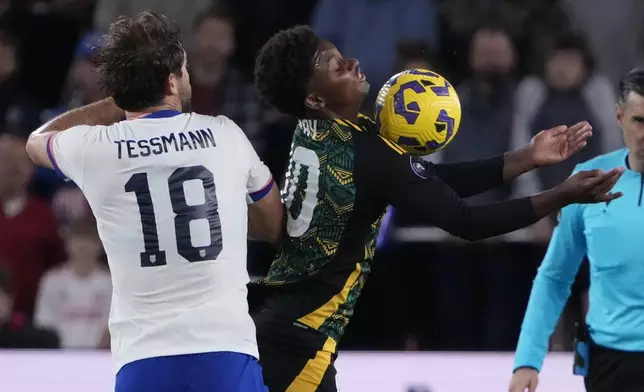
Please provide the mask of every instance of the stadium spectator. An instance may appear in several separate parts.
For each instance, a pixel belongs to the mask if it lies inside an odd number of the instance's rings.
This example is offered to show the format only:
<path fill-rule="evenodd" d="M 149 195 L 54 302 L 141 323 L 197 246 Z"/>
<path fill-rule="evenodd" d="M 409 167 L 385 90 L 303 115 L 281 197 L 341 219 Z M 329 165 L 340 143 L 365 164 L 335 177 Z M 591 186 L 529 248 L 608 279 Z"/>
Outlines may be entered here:
<path fill-rule="evenodd" d="M 45 122 L 66 111 L 104 98 L 104 94 L 98 82 L 98 76 L 93 60 L 93 56 L 102 45 L 102 35 L 96 32 L 91 32 L 84 35 L 76 47 L 74 59 L 69 72 L 66 85 L 62 94 L 62 104 L 54 108 L 45 110 L 40 114 L 40 121 Z M 53 170 L 37 167 L 32 190 L 42 197 L 50 199 L 64 183 L 58 174 Z M 30 124 L 27 129 L 33 129 L 41 124 Z M 75 188 L 74 183 L 64 188 Z"/>
<path fill-rule="evenodd" d="M 608 2 L 604 0 L 563 0 L 563 5 L 571 20 L 572 25 L 584 31 L 588 37 L 590 46 L 597 55 L 597 67 L 601 74 L 609 78 L 611 84 L 616 84 L 625 72 L 644 61 L 644 26 L 642 18 L 644 14 L 644 3 L 640 0 L 619 0 Z M 624 40 L 615 37 L 630 37 Z"/>
<path fill-rule="evenodd" d="M 8 267 L 12 275 L 15 286 L 15 310 L 31 316 L 38 284 L 44 271 L 64 259 L 64 248 L 58 233 L 57 222 L 48 205 L 36 197 L 29 195 L 27 187 L 31 180 L 34 168 L 26 154 L 24 140 L 10 135 L 1 135 L 0 140 L 0 198 L 0 266 Z"/>
<path fill-rule="evenodd" d="M 97 3 L 94 15 L 94 26 L 99 30 L 105 32 L 109 29 L 110 24 L 114 22 L 119 16 L 133 16 L 143 10 L 149 9 L 167 16 L 179 25 L 180 31 L 185 32 L 190 31 L 195 19 L 197 15 L 215 4 L 226 0 L 192 0 L 188 1 L 166 0 L 97 0 Z"/>
<path fill-rule="evenodd" d="M 10 273 L 5 269 L 0 269 L 0 348 L 9 349 L 54 349 L 59 348 L 59 340 L 55 333 L 49 330 L 37 328 L 30 324 L 28 320 L 23 314 L 14 311 L 13 306 L 13 295 L 12 284 L 10 278 Z"/>
<path fill-rule="evenodd" d="M 264 153 L 264 139 L 263 127 L 270 112 L 259 101 L 253 84 L 238 70 L 228 64 L 235 49 L 235 22 L 231 9 L 221 6 L 210 9 L 198 16 L 194 24 L 189 58 L 191 71 L 192 99 L 193 110 L 199 114 L 212 115 L 225 115 L 237 123 L 246 134 L 260 156 Z"/>
<path fill-rule="evenodd" d="M 76 46 L 74 57 L 62 98 L 62 104 L 56 108 L 47 110 L 43 113 L 42 120 L 46 121 L 64 112 L 99 100 L 106 97 L 99 84 L 99 77 L 93 60 L 96 52 L 101 48 L 103 43 L 102 34 L 95 32 L 89 32 L 84 35 Z"/>
<path fill-rule="evenodd" d="M 441 160 L 446 163 L 451 163 L 497 155 L 509 150 L 512 130 L 513 99 L 516 88 L 513 72 L 517 62 L 516 51 L 511 37 L 506 29 L 500 25 L 484 24 L 477 29 L 472 36 L 469 51 L 469 60 L 470 74 L 457 88 L 462 108 L 462 117 L 458 137 L 454 138 L 449 147 L 440 151 L 440 155 L 435 154 L 430 158 L 434 162 Z M 503 200 L 509 196 L 511 183 L 490 191 L 472 198 L 473 201 L 484 203 Z"/>
<path fill-rule="evenodd" d="M 76 45 L 83 31 L 85 23 L 76 17 L 64 12 L 60 12 L 59 4 L 52 1 L 14 1 L 12 6 L 15 10 L 11 24 L 18 38 L 21 56 L 20 79 L 21 84 L 37 102 L 41 109 L 55 106 L 59 102 L 61 90 L 66 80 Z"/>
<path fill-rule="evenodd" d="M 63 232 L 72 227 L 80 225 L 89 226 L 95 224 L 95 220 L 90 208 L 89 204 L 82 192 L 77 186 L 64 186 L 55 193 L 52 200 L 52 209 L 61 226 L 61 231 Z"/>
<path fill-rule="evenodd" d="M 18 50 L 18 44 L 15 38 L 8 31 L 0 31 L 0 134 L 7 132 L 28 135 L 29 125 L 33 125 L 34 120 L 37 126 L 38 116 L 38 111 L 37 107 L 25 91 L 19 80 L 19 68 L 20 60 Z M 25 124 L 26 121 L 32 121 L 32 123 Z"/>
<path fill-rule="evenodd" d="M 555 35 L 544 52 L 540 74 L 525 78 L 518 87 L 516 96 L 513 132 L 513 146 L 521 146 L 538 132 L 543 127 L 549 127 L 555 124 L 573 124 L 583 119 L 589 121 L 593 126 L 593 137 L 582 151 L 571 159 L 562 164 L 540 169 L 517 180 L 515 188 L 515 196 L 522 196 L 546 189 L 566 178 L 577 164 L 598 155 L 612 151 L 623 146 L 623 142 L 614 120 L 615 95 L 612 87 L 606 78 L 594 72 L 594 58 L 583 35 L 573 31 L 566 31 Z M 542 221 L 535 234 L 537 240 L 547 242 L 552 231 L 555 216 L 550 219 Z"/>
<path fill-rule="evenodd" d="M 99 259 L 103 249 L 94 227 L 80 226 L 76 225 L 66 234 L 66 245 L 68 260 L 61 266 L 46 273 L 41 281 L 37 299 L 34 321 L 37 326 L 50 328 L 58 333 L 63 348 L 99 348 L 106 332 L 111 300 L 112 288 L 110 276 L 104 265 Z"/>

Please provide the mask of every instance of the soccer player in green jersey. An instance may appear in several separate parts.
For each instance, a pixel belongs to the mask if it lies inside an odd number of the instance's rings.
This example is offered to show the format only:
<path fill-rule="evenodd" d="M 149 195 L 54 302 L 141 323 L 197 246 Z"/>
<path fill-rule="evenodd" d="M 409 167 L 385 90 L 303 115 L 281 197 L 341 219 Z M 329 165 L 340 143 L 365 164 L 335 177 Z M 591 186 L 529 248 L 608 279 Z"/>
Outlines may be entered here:
<path fill-rule="evenodd" d="M 608 193 L 622 172 L 618 169 L 607 173 L 591 171 L 572 176 L 558 187 L 535 196 L 480 206 L 470 206 L 460 198 L 486 191 L 538 166 L 562 161 L 584 146 L 592 128 L 586 122 L 570 127 L 559 127 L 539 133 L 526 148 L 485 160 L 449 165 L 436 165 L 406 154 L 400 147 L 377 134 L 374 122 L 358 113 L 369 85 L 356 60 L 343 57 L 334 45 L 321 39 L 307 26 L 300 26 L 275 34 L 260 50 L 255 67 L 256 86 L 263 99 L 282 112 L 297 117 L 299 121 L 294 137 L 282 196 L 287 212 L 285 233 L 281 246 L 264 283 L 274 289 L 264 309 L 255 317 L 260 355 L 266 385 L 273 391 L 336 391 L 334 362 L 338 342 L 353 313 L 355 305 L 370 271 L 379 222 L 388 205 L 420 215 L 430 223 L 466 240 L 476 240 L 507 233 L 531 224 L 569 203 L 589 203 L 606 201 L 619 196 Z"/>

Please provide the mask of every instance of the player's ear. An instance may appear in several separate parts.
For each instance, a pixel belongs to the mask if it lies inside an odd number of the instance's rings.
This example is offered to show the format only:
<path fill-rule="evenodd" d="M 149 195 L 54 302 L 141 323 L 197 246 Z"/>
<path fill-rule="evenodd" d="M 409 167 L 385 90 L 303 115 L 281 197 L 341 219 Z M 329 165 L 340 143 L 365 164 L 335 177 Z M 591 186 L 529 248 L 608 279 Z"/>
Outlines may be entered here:
<path fill-rule="evenodd" d="M 177 76 L 173 73 L 169 75 L 167 87 L 168 85 L 168 94 L 171 95 L 179 95 L 179 84 L 180 82 Z"/>
<path fill-rule="evenodd" d="M 313 111 L 318 111 L 324 108 L 325 107 L 325 103 L 323 99 L 318 95 L 313 93 L 309 93 L 305 99 L 305 106 Z"/>
<path fill-rule="evenodd" d="M 622 126 L 624 113 L 623 108 L 623 102 L 618 102 L 616 105 L 615 109 L 616 119 L 621 128 Z"/>

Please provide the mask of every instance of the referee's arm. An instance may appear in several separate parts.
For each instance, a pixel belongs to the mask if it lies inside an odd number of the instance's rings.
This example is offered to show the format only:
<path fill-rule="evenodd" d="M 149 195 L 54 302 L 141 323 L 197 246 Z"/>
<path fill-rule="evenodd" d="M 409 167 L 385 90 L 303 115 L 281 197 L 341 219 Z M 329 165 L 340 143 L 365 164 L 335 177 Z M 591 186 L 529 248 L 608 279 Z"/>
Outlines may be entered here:
<path fill-rule="evenodd" d="M 586 252 L 586 244 L 583 230 L 582 207 L 578 204 L 573 204 L 562 209 L 558 225 L 555 229 L 546 254 L 534 281 L 527 309 L 524 317 L 515 357 L 514 370 L 524 367 L 533 368 L 539 372 L 548 351 L 549 339 L 562 312 L 564 306 L 570 294 L 570 289 Z"/>

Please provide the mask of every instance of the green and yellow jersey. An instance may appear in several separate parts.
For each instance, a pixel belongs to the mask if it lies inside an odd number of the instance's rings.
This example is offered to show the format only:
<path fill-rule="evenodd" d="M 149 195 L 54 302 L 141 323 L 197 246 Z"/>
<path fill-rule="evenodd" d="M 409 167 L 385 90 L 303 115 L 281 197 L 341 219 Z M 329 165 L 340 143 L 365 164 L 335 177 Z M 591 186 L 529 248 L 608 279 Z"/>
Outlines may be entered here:
<path fill-rule="evenodd" d="M 380 143 L 397 155 L 403 155 L 404 151 L 394 144 L 376 135 L 374 122 L 362 115 L 357 121 L 308 119 L 300 120 L 294 134 L 284 188 L 282 194 L 287 216 L 286 235 L 265 281 L 267 285 L 301 287 L 293 293 L 301 298 L 291 298 L 283 303 L 294 322 L 319 331 L 337 342 L 342 335 L 348 323 L 371 267 L 379 224 L 386 207 L 385 203 L 374 203 L 361 185 L 366 179 L 361 177 L 359 151 L 374 152 L 364 144 L 371 142 Z"/>

